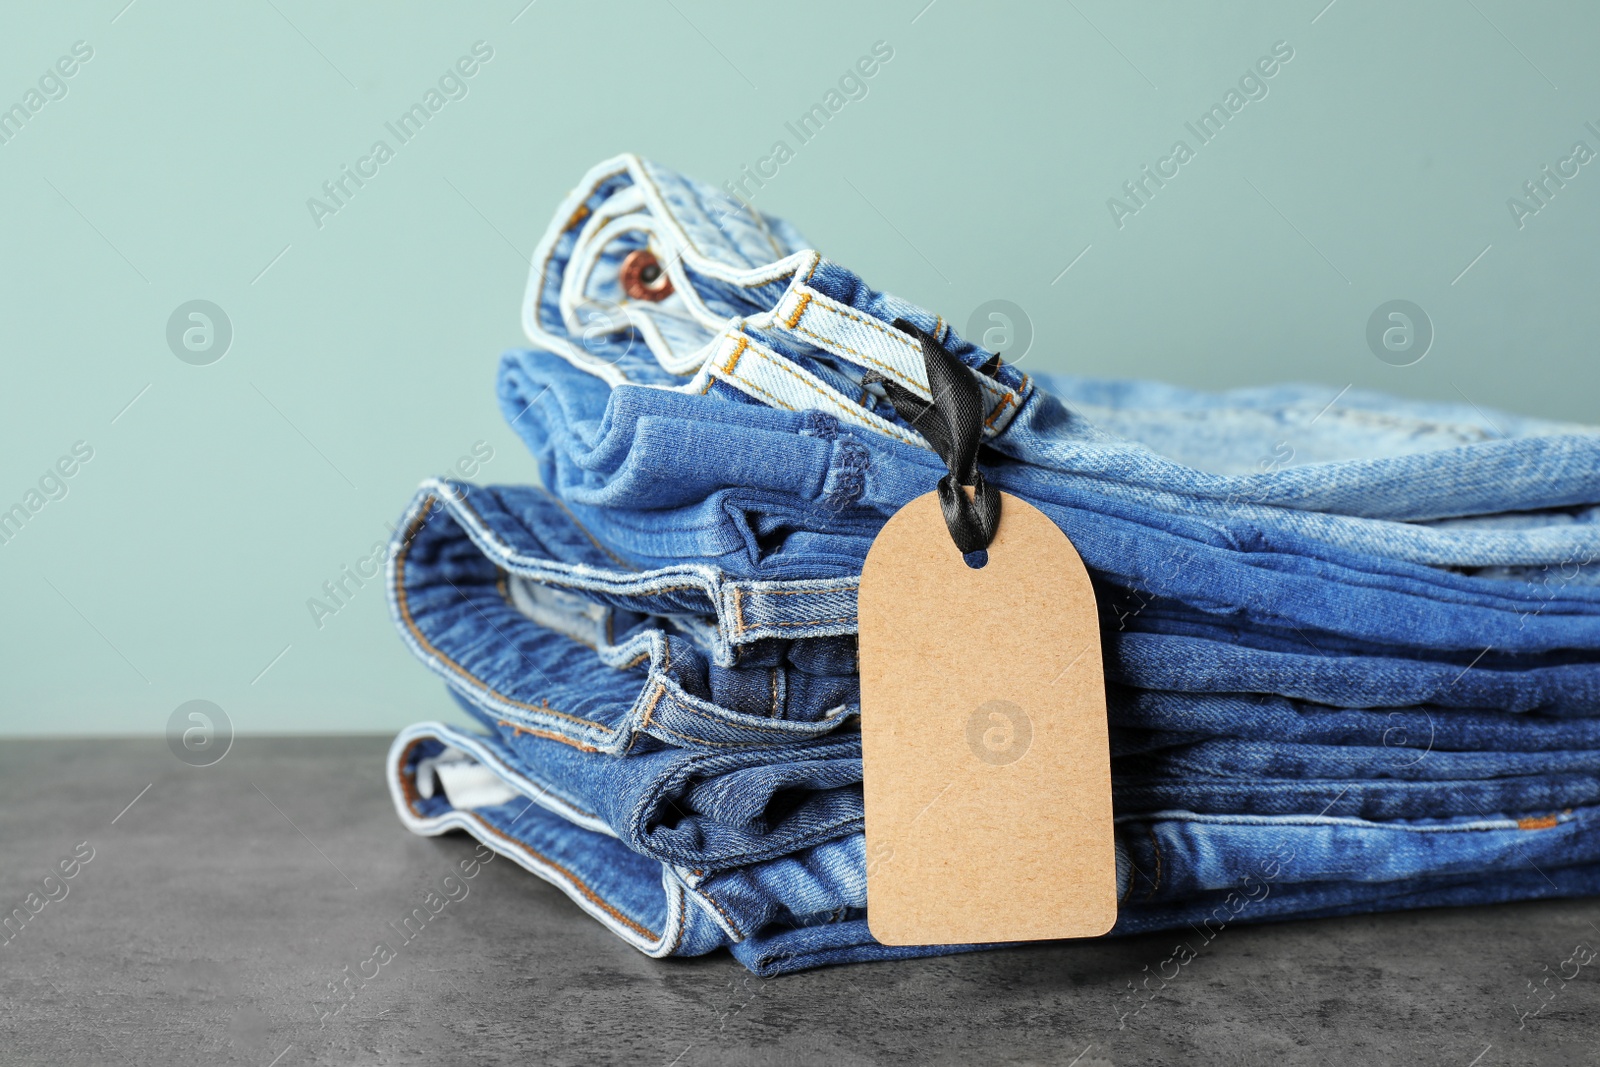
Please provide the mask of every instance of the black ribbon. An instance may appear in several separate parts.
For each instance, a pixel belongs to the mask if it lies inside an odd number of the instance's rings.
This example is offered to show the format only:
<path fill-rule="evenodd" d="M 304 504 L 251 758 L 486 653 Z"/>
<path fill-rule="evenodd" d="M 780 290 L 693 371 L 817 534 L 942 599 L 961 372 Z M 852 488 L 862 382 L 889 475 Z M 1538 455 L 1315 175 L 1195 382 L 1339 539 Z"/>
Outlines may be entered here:
<path fill-rule="evenodd" d="M 982 392 L 970 370 L 931 336 L 902 319 L 896 319 L 893 327 L 920 341 L 932 402 L 877 374 L 868 374 L 865 380 L 880 382 L 897 414 L 918 431 L 945 463 L 949 472 L 938 481 L 937 492 L 946 524 L 956 546 L 964 554 L 986 550 L 997 532 L 1000 509 L 1000 493 L 985 480 L 976 462 L 983 429 L 984 407 Z M 971 486 L 971 497 L 961 486 Z"/>

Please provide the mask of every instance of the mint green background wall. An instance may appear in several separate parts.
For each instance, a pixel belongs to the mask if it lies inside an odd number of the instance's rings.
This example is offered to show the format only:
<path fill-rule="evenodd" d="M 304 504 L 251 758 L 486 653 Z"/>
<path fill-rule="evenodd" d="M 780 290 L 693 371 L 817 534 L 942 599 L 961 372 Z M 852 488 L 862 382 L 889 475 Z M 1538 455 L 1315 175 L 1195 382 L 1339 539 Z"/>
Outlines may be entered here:
<path fill-rule="evenodd" d="M 720 183 L 786 141 L 794 153 L 754 201 L 797 222 L 818 247 L 874 282 L 964 323 L 985 300 L 1007 299 L 1025 311 L 1034 334 L 1028 365 L 1220 387 L 1294 379 L 1372 388 L 1595 422 L 1600 164 L 1586 165 L 1519 227 L 1506 201 L 1583 141 L 1600 150 L 1600 73 L 1591 57 L 1600 22 L 1593 5 L 1476 0 L 1178 4 L 1054 3 L 619 4 L 325 5 L 296 0 L 226 4 L 106 0 L 0 15 L 0 106 L 20 101 L 78 40 L 94 52 L 0 148 L 0 507 L 17 503 L 80 440 L 94 455 L 0 552 L 0 730 L 17 733 L 160 732 L 175 706 L 198 697 L 221 704 L 240 731 L 374 730 L 451 712 L 442 688 L 401 650 L 374 584 L 317 629 L 305 602 L 379 540 L 419 479 L 445 470 L 483 441 L 495 453 L 478 477 L 518 481 L 532 472 L 491 402 L 494 357 L 516 341 L 525 260 L 555 204 L 591 163 L 628 149 Z M 1366 320 L 1391 298 L 1419 304 L 1436 332 L 1426 359 L 1399 367 L 1368 350 Z M 166 344 L 168 316 L 196 298 L 221 306 L 234 331 L 226 357 L 205 367 L 179 361 Z M 384 129 L 479 40 L 494 54 L 414 140 L 400 146 Z M 880 39 L 895 55 L 809 144 L 785 129 Z M 1207 145 L 1186 130 L 1282 40 L 1294 55 Z M 335 216 L 314 220 L 306 201 L 383 137 L 396 152 Z M 1182 138 L 1195 154 L 1131 217 L 1106 204 Z"/>

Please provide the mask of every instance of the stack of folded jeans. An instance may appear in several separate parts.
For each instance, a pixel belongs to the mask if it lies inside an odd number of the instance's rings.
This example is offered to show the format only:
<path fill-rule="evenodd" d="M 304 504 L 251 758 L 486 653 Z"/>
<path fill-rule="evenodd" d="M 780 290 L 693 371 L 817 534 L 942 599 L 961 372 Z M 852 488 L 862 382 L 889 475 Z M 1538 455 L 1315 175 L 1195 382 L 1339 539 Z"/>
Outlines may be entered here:
<path fill-rule="evenodd" d="M 497 389 L 504 413 L 537 460 L 542 486 L 425 482 L 393 542 L 389 599 L 403 638 L 481 728 L 422 723 L 401 732 L 390 753 L 390 785 L 402 821 L 422 835 L 462 829 L 554 884 L 625 940 L 653 956 L 702 954 L 724 946 L 762 975 L 836 962 L 951 953 L 976 946 L 883 947 L 867 930 L 856 648 L 856 583 L 873 536 L 900 506 L 933 488 L 944 466 L 883 395 L 884 379 L 929 396 L 918 343 L 889 324 L 900 318 L 933 335 L 972 371 L 986 399 L 982 469 L 991 483 L 1038 506 L 1071 538 L 1096 584 L 1107 683 L 1120 905 L 1114 935 L 1189 926 L 1209 939 L 1229 923 L 1596 893 L 1600 874 L 1600 430 L 1314 385 L 1208 394 L 1146 383 L 1028 375 L 960 336 L 939 316 L 883 293 L 811 250 L 790 225 L 660 167 L 627 155 L 597 166 L 561 207 L 536 253 L 523 318 L 533 346 L 503 356 Z M 1038 648 L 1016 633 L 1015 655 L 1069 661 L 1081 650 Z"/>

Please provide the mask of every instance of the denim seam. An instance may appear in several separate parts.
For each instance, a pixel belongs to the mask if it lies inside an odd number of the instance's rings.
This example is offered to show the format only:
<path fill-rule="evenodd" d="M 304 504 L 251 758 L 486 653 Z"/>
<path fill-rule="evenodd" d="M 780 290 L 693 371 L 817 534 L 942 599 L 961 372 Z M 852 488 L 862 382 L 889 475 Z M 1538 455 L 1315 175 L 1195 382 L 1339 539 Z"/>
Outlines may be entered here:
<path fill-rule="evenodd" d="M 857 616 L 847 616 L 845 617 L 817 619 L 798 621 L 777 621 L 762 623 L 761 626 L 786 627 L 825 625 L 846 622 L 857 622 Z"/>
<path fill-rule="evenodd" d="M 1003 394 L 993 411 L 984 422 L 985 427 L 992 427 L 994 423 L 1005 410 L 1013 402 L 1013 394 L 1009 391 Z"/>
<path fill-rule="evenodd" d="M 786 327 L 792 330 L 797 328 L 799 322 L 812 298 L 810 292 L 801 292 L 800 297 L 797 302 L 794 310 L 785 322 Z M 811 331 L 800 331 L 808 333 Z"/>
<path fill-rule="evenodd" d="M 561 241 L 552 240 L 539 269 L 541 284 L 540 290 L 535 296 L 535 321 L 539 322 L 545 296 L 545 290 L 550 284 L 549 266 Z M 588 194 L 578 207 L 587 217 L 591 210 L 587 201 L 597 195 L 598 188 L 611 179 L 631 171 L 631 167 L 625 162 L 618 169 L 601 176 L 590 188 Z M 613 369 L 626 381 L 629 380 L 626 373 L 613 365 Z M 569 226 L 560 232 L 563 234 L 570 232 L 570 221 L 577 220 L 578 211 L 574 211 L 573 220 L 569 220 Z M 559 293 L 557 293 L 557 304 L 559 307 Z M 540 321 L 541 330 L 543 325 Z"/>
<path fill-rule="evenodd" d="M 595 537 L 571 511 L 564 502 L 542 486 L 536 486 L 542 495 L 553 502 L 566 516 L 579 531 L 594 545 L 620 566 L 627 570 L 634 571 L 638 570 L 619 557 L 614 552 Z M 463 499 L 462 503 L 470 509 L 470 505 Z"/>
<path fill-rule="evenodd" d="M 525 733 L 534 736 L 562 742 L 590 753 L 599 753 L 602 749 L 568 738 L 553 731 L 547 731 L 513 722 L 506 719 L 499 719 L 497 725 L 512 728 L 514 736 Z"/>
<path fill-rule="evenodd" d="M 568 868 L 544 855 L 523 842 L 517 841 L 471 811 L 462 814 L 477 821 L 485 830 L 504 841 L 511 842 L 562 874 L 588 899 L 620 922 L 652 941 L 659 943 L 664 938 L 620 912 Z"/>
<path fill-rule="evenodd" d="M 652 715 L 656 707 L 665 693 L 665 686 L 657 679 L 654 690 L 645 708 L 638 727 L 639 732 L 645 732 L 650 725 Z"/>
<path fill-rule="evenodd" d="M 791 323 L 790 328 L 796 333 L 808 336 L 816 340 L 823 349 L 836 348 L 855 356 L 861 361 L 875 365 L 891 373 L 897 381 L 906 381 L 904 375 L 896 368 L 874 357 L 859 351 L 837 340 L 825 337 L 806 328 Z"/>
<path fill-rule="evenodd" d="M 677 949 L 681 946 L 686 925 L 687 915 L 687 909 L 683 891 L 679 889 L 679 896 L 678 921 L 671 946 L 666 949 L 665 955 L 671 955 L 676 953 Z"/>
<path fill-rule="evenodd" d="M 466 498 L 464 494 L 452 493 L 449 503 L 456 505 L 467 512 L 485 538 L 496 547 L 503 559 L 493 561 L 498 566 L 502 561 L 509 564 L 528 558 L 505 541 L 494 528 Z M 714 600 L 709 589 L 704 585 L 691 583 L 666 586 L 650 591 L 655 594 L 677 591 L 697 591 L 706 594 L 708 600 Z M 560 587 L 564 584 L 544 575 L 539 576 L 518 574 L 518 578 Z M 638 571 L 613 555 L 579 524 L 578 528 L 592 541 L 621 565 L 634 572 Z M 422 505 L 424 515 L 434 501 L 442 499 L 435 495 L 431 495 Z M 408 540 L 414 530 L 407 533 Z M 810 592 L 805 589 L 795 592 Z"/>
<path fill-rule="evenodd" d="M 1489 817 L 1476 823 L 1468 823 L 1413 826 L 1404 824 L 1404 819 L 1370 819 L 1348 816 L 1327 817 L 1308 815 L 1268 816 L 1222 816 L 1204 813 L 1165 811 L 1131 814 L 1114 818 L 1117 824 L 1140 821 L 1149 825 L 1157 822 L 1176 821 L 1210 825 L 1263 827 L 1299 826 L 1320 827 L 1345 826 L 1412 834 L 1459 833 L 1493 833 L 1519 829 L 1516 819 Z M 1433 782 L 1418 780 L 1406 784 L 1451 786 L 1450 782 Z M 1491 782 L 1495 779 L 1481 779 L 1473 781 Z M 1408 782 L 1395 779 L 1388 782 Z"/>
<path fill-rule="evenodd" d="M 735 940 L 742 941 L 746 939 L 746 935 L 740 926 L 712 895 L 702 887 L 696 889 L 697 894 L 707 901 L 725 921 L 729 929 L 735 936 Z"/>
<path fill-rule="evenodd" d="M 547 706 L 540 708 L 501 694 L 433 645 L 421 631 L 410 611 L 405 581 L 405 561 L 416 532 L 427 518 L 427 507 L 435 498 L 430 497 L 407 533 L 395 558 L 393 587 L 397 609 L 405 626 L 426 652 L 466 681 L 470 686 L 506 703 L 530 712 L 541 712 L 595 728 L 607 734 L 612 733 L 611 729 L 603 724 L 558 711 Z M 564 742 L 580 748 L 580 743 L 562 738 Z"/>
<path fill-rule="evenodd" d="M 728 367 L 721 369 L 729 381 L 741 388 L 751 389 L 772 400 L 773 404 L 786 410 L 798 410 L 776 398 L 750 381 L 747 377 L 736 375 L 732 368 L 746 349 L 751 348 L 764 359 L 764 365 L 787 374 L 807 389 L 844 410 L 850 410 L 854 405 L 844 394 L 832 393 L 823 385 L 810 379 L 786 359 L 751 342 L 747 337 L 740 335 L 740 343 Z M 869 412 L 857 417 L 875 419 L 883 423 L 882 427 L 868 427 L 902 442 L 919 447 L 927 447 L 915 439 L 906 436 L 899 426 Z"/>
<path fill-rule="evenodd" d="M 1151 888 L 1145 897 L 1145 902 L 1149 902 L 1154 896 L 1160 887 L 1163 870 L 1162 857 L 1159 842 L 1151 826 L 1147 824 L 1145 828 L 1151 840 L 1156 866 L 1156 871 Z"/>
<path fill-rule="evenodd" d="M 839 341 L 797 325 L 802 313 L 811 302 L 811 293 L 805 293 L 788 325 L 797 332 L 805 334 L 819 341 L 824 348 L 836 348 L 891 372 L 898 379 L 903 380 L 903 375 L 896 369 Z M 838 315 L 879 331 L 888 338 L 911 349 L 912 343 L 874 318 L 861 316 L 847 309 L 845 305 L 825 298 L 817 301 L 817 306 Z M 1014 391 L 1001 386 L 999 402 L 984 423 L 985 427 L 992 427 L 995 420 L 1014 401 Z M 940 315 L 934 332 L 937 337 L 943 330 L 943 319 Z M 1019 385 L 1019 391 L 1026 383 L 1026 375 L 1023 385 Z"/>
<path fill-rule="evenodd" d="M 758 590 L 759 595 L 764 596 L 799 595 L 815 595 L 817 590 L 802 589 L 800 590 Z M 841 592 L 848 592 L 858 590 L 859 586 L 859 585 L 840 586 L 836 589 L 828 589 L 826 593 Z"/>
<path fill-rule="evenodd" d="M 659 942 L 661 937 L 620 912 L 568 868 L 544 855 L 523 842 L 517 841 L 493 826 L 473 811 L 451 808 L 454 812 L 477 823 L 485 830 L 502 840 L 513 843 L 566 877 L 585 897 L 622 923 L 654 942 Z M 405 771 L 411 752 L 425 739 L 418 737 L 404 750 L 396 764 L 400 771 L 401 786 L 408 806 L 418 819 L 430 818 L 417 809 L 414 800 L 417 796 L 413 777 Z"/>
<path fill-rule="evenodd" d="M 666 734 L 699 747 L 740 750 L 757 749 L 771 747 L 773 742 L 770 738 L 744 742 L 732 741 L 718 741 L 690 736 L 656 723 L 655 732 Z M 730 723 L 726 725 L 750 729 L 754 727 L 741 727 L 741 724 Z"/>
<path fill-rule="evenodd" d="M 729 380 L 736 381 L 741 387 L 754 391 L 767 400 L 772 406 L 792 411 L 797 409 L 752 382 L 747 378 L 736 375 L 733 369 L 749 343 L 747 339 L 741 338 L 727 366 L 719 369 L 723 375 L 727 375 Z"/>
<path fill-rule="evenodd" d="M 501 551 L 505 557 L 520 557 L 520 553 L 509 544 L 470 501 L 465 494 L 455 493 L 451 502 L 466 511 L 475 524 Z M 637 568 L 631 566 L 614 554 L 587 530 L 565 504 L 542 487 L 535 486 L 542 494 L 556 504 L 579 531 L 593 544 L 624 569 L 637 572 Z M 523 524 L 523 532 L 532 532 Z"/>
<path fill-rule="evenodd" d="M 800 410 L 776 397 L 746 376 L 733 373 L 732 368 L 747 347 L 753 348 L 763 358 L 762 367 L 785 373 L 822 398 L 824 402 L 836 406 L 841 413 L 853 413 L 846 416 L 850 420 L 887 437 L 918 447 L 924 447 L 918 438 L 909 437 L 896 425 L 871 412 L 858 410 L 861 406 L 823 384 L 811 379 L 786 359 L 755 344 L 741 334 L 741 343 L 728 367 L 709 366 L 708 380 L 701 393 L 708 392 L 711 378 L 723 381 L 745 393 L 767 399 L 772 406 L 791 411 Z"/>

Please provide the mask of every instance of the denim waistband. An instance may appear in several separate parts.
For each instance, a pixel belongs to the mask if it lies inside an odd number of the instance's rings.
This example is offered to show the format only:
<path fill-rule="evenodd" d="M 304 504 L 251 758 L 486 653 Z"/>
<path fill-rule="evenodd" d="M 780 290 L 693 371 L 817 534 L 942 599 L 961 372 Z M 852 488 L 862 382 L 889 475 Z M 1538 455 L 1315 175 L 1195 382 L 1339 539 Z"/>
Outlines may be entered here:
<path fill-rule="evenodd" d="M 1047 396 L 1034 404 L 1031 380 L 955 334 L 940 316 L 871 289 L 847 269 L 824 259 L 790 226 L 702 184 L 631 155 L 595 167 L 557 211 L 536 255 L 523 314 L 530 340 L 611 386 L 629 383 L 786 409 L 824 411 L 851 428 L 919 446 L 920 438 L 884 404 L 881 390 L 860 381 L 868 370 L 928 396 L 917 348 L 889 325 L 898 317 L 936 335 L 975 373 L 988 398 L 986 431 L 996 449 L 1026 464 L 1113 481 L 1125 490 L 1166 491 L 1247 510 L 1258 505 L 1376 518 L 1410 520 L 1591 504 L 1600 501 L 1600 435 L 1592 428 L 1482 412 L 1475 408 L 1342 393 L 1314 408 L 1302 387 L 1214 397 L 1143 383 L 1079 383 L 1080 412 L 1071 413 Z M 631 298 L 619 280 L 625 258 L 643 249 L 653 253 L 672 282 L 672 295 L 661 301 Z M 1427 550 L 1426 534 L 1311 521 L 1304 528 L 1404 552 Z M 1097 427 L 1082 416 L 1089 407 L 1106 414 L 1121 431 L 1152 437 L 1157 449 Z M 1207 471 L 1250 471 L 1244 476 L 1213 475 Z M 1191 460 L 1175 463 L 1162 449 Z"/>
<path fill-rule="evenodd" d="M 881 374 L 926 397 L 930 396 L 918 345 L 885 324 L 902 317 L 939 336 L 950 349 L 976 369 L 989 355 L 959 337 L 942 319 L 895 297 L 872 290 L 853 274 L 821 258 L 789 225 L 726 197 L 721 191 L 627 154 L 597 165 L 560 207 L 535 252 L 522 321 L 531 339 L 611 384 L 632 383 L 718 395 L 794 409 L 826 410 L 856 425 L 920 444 L 922 439 L 878 397 L 866 401 L 859 390 L 863 373 Z M 978 379 L 986 398 L 986 434 L 999 435 L 1032 389 L 1025 374 L 993 368 Z M 671 285 L 671 295 L 659 300 L 630 296 L 623 277 L 628 257 L 648 251 Z"/>

